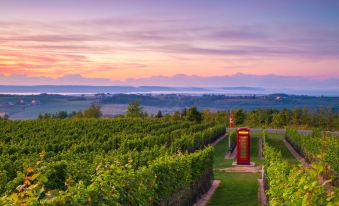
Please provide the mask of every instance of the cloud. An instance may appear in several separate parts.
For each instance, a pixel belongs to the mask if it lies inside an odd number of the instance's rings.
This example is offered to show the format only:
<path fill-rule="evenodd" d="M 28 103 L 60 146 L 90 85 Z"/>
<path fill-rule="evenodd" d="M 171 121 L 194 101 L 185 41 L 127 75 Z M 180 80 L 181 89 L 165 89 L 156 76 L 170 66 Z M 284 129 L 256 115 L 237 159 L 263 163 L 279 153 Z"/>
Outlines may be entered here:
<path fill-rule="evenodd" d="M 181 44 L 177 45 L 169 45 L 158 48 L 165 52 L 178 53 L 182 53 L 200 55 L 210 55 L 215 56 L 213 55 L 230 56 L 228 55 L 235 56 L 240 56 L 245 57 L 243 56 L 258 57 L 280 57 L 284 56 L 295 57 L 312 58 L 316 57 L 329 56 L 335 57 L 339 56 L 339 50 L 335 49 L 320 49 L 317 51 L 309 50 L 305 50 L 301 48 L 294 48 L 279 46 L 281 47 L 275 46 L 230 46 L 223 48 L 224 47 L 218 48 L 196 47 L 190 45 Z"/>
<path fill-rule="evenodd" d="M 192 65 L 199 65 L 200 58 L 204 58 L 205 62 L 213 62 L 212 58 L 227 58 L 236 61 L 248 61 L 253 58 L 286 60 L 291 58 L 304 60 L 329 59 L 339 58 L 339 45 L 338 41 L 339 29 L 325 29 L 321 31 L 306 27 L 295 28 L 291 31 L 284 32 L 271 25 L 243 25 L 209 24 L 192 19 L 156 19 L 104 18 L 102 19 L 76 20 L 67 22 L 59 21 L 52 22 L 12 21 L 0 21 L 0 62 L 0 72 L 14 74 L 42 75 L 51 76 L 62 76 L 75 70 L 79 73 L 88 75 L 97 72 L 107 75 L 110 70 L 144 68 L 155 68 L 159 66 L 158 57 L 162 57 L 167 62 L 173 61 L 173 65 L 184 60 Z M 199 57 L 192 57 L 192 55 L 199 55 Z M 221 69 L 225 65 L 219 65 Z"/>
<path fill-rule="evenodd" d="M 219 39 L 226 40 L 232 40 L 253 41 L 262 40 L 266 40 L 270 38 L 270 34 L 267 33 L 267 31 L 260 30 L 258 29 L 254 29 L 250 27 L 243 27 L 239 28 L 225 28 L 215 29 L 207 33 L 206 37 L 221 40 Z"/>
<path fill-rule="evenodd" d="M 87 78 L 77 74 L 66 75 L 59 78 L 39 77 L 30 77 L 26 75 L 19 75 L 17 74 L 9 76 L 5 76 L 0 74 L 0 80 L 1 84 L 0 85 L 109 85 L 113 84 L 113 81 L 109 79 L 103 78 Z"/>
<path fill-rule="evenodd" d="M 78 42 L 91 41 L 95 40 L 95 36 L 83 35 L 78 35 L 80 34 L 75 35 L 55 34 L 50 34 L 48 35 L 21 35 L 6 37 L 2 37 L 2 40 L 5 41 L 23 41 L 42 42 Z"/>

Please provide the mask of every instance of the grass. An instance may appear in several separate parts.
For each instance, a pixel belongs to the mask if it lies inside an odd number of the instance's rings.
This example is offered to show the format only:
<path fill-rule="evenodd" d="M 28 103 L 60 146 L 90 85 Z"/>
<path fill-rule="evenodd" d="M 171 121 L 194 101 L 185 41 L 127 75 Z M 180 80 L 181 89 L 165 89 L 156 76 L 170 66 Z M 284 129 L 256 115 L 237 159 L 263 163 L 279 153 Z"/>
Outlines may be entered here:
<path fill-rule="evenodd" d="M 215 179 L 222 180 L 219 186 L 209 201 L 208 206 L 223 206 L 227 205 L 244 206 L 255 206 L 259 205 L 257 197 L 258 193 L 258 184 L 257 179 L 261 178 L 259 173 L 255 174 L 249 173 L 229 173 L 221 171 L 214 171 Z M 226 168 L 232 166 L 233 159 L 224 159 L 227 151 L 228 143 L 228 138 L 225 138 L 215 146 L 214 159 L 214 169 Z M 260 165 L 263 161 L 258 158 L 259 149 L 258 141 L 257 134 L 255 138 L 251 138 L 251 161 L 253 161 Z"/>
<path fill-rule="evenodd" d="M 284 134 L 279 134 L 271 133 L 273 134 L 268 134 L 266 140 L 267 143 L 278 151 L 280 151 L 282 155 L 283 159 L 287 160 L 290 164 L 296 164 L 299 162 L 295 158 L 290 152 L 285 145 L 283 141 L 284 137 Z"/>
<path fill-rule="evenodd" d="M 259 165 L 263 164 L 263 159 L 262 161 L 259 157 L 259 137 L 257 136 L 252 138 L 251 137 L 250 150 L 250 160 L 251 162 L 255 162 L 257 164 L 255 165 Z"/>
<path fill-rule="evenodd" d="M 23 110 L 19 111 L 17 111 L 9 117 L 12 119 L 33 119 L 37 118 L 40 113 L 46 113 L 46 112 L 50 113 L 54 113 L 63 110 L 69 112 L 82 110 L 88 107 L 92 102 L 90 101 L 71 101 L 61 100 L 53 103 L 47 103 L 45 104 L 43 103 L 39 105 L 27 107 Z"/>
<path fill-rule="evenodd" d="M 217 169 L 224 168 L 232 166 L 233 159 L 225 159 L 225 156 L 227 152 L 228 148 L 228 137 L 227 137 L 221 141 L 216 145 L 213 147 L 215 148 L 214 155 L 214 169 Z"/>
<path fill-rule="evenodd" d="M 257 198 L 258 192 L 258 186 L 257 179 L 261 177 L 259 173 L 255 174 L 249 173 L 233 173 L 219 172 L 215 172 L 215 179 L 221 180 L 221 183 L 208 203 L 208 206 L 224 206 L 228 205 L 245 206 L 255 206 L 259 205 Z"/>
<path fill-rule="evenodd" d="M 230 159 L 225 159 L 225 156 L 227 152 L 228 146 L 228 137 L 227 137 L 221 141 L 215 146 L 214 161 L 214 168 L 217 169 L 228 167 L 231 167 L 233 162 L 236 160 Z M 259 165 L 263 163 L 263 160 L 260 160 L 259 155 L 259 139 L 257 135 L 252 138 L 251 139 L 251 146 L 250 151 L 251 157 L 250 157 L 252 162 L 254 162 L 258 165 L 259 163 Z"/>

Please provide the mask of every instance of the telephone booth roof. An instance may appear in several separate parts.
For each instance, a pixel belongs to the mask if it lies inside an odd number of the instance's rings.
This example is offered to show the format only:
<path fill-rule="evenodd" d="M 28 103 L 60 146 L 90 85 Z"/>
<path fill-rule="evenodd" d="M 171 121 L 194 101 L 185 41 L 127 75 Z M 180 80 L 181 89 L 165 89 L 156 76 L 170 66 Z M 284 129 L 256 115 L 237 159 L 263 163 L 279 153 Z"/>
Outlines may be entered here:
<path fill-rule="evenodd" d="M 238 128 L 237 131 L 245 131 L 243 130 L 247 131 L 251 131 L 250 130 L 249 128 L 242 127 L 244 128 Z"/>

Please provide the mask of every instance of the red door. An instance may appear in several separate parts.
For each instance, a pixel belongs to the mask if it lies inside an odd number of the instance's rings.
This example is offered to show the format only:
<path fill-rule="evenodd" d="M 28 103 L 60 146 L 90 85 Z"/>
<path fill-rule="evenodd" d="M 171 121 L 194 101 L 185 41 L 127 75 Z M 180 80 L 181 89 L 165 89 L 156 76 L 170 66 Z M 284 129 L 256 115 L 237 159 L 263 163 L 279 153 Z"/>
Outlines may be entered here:
<path fill-rule="evenodd" d="M 241 128 L 237 130 L 237 164 L 250 164 L 250 134 L 249 129 L 245 128 Z"/>

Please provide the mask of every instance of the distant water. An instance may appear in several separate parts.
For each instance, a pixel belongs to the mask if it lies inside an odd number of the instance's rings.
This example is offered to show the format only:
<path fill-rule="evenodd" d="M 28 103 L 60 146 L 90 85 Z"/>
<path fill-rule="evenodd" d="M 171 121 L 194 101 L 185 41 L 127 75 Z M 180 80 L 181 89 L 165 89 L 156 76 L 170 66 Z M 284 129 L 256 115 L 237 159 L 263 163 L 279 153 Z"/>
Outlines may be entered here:
<path fill-rule="evenodd" d="M 25 95 L 38 95 L 42 93 L 54 94 L 67 95 L 86 95 L 90 96 L 95 94 L 102 93 L 116 94 L 120 93 L 131 94 L 179 94 L 192 95 L 215 94 L 220 94 L 235 95 L 240 94 L 244 95 L 257 94 L 261 93 L 265 94 L 265 90 L 261 88 L 249 87 L 242 87 L 220 88 L 211 88 L 189 87 L 171 87 L 143 86 L 139 87 L 125 86 L 0 86 L 0 94 Z"/>
<path fill-rule="evenodd" d="M 195 96 L 207 95 L 207 94 L 235 96 L 244 95 L 244 96 L 257 95 L 266 95 L 264 94 L 249 93 L 243 92 L 245 93 L 227 92 L 220 92 L 214 91 L 216 92 L 210 91 L 212 92 L 194 91 L 148 91 L 146 92 L 107 92 L 110 94 L 122 94 L 120 93 L 127 94 L 142 94 L 146 95 L 149 94 L 153 95 L 168 94 L 186 95 Z M 96 94 L 101 93 L 103 92 L 81 92 L 77 93 L 71 92 L 0 92 L 0 96 L 1 94 L 8 95 L 39 95 L 43 93 L 50 94 L 62 95 L 75 96 L 93 96 Z"/>
<path fill-rule="evenodd" d="M 301 95 L 326 96 L 339 96 L 339 89 L 325 90 L 318 89 L 316 90 L 288 89 L 260 88 L 262 87 L 211 87 L 207 88 L 197 87 L 174 87 L 152 86 L 142 86 L 138 87 L 128 86 L 0 86 L 0 94 L 23 95 L 38 95 L 42 93 L 78 96 L 83 95 L 88 96 L 92 96 L 95 94 L 102 93 L 119 94 L 117 93 L 132 94 L 171 94 L 194 95 L 214 94 L 218 95 L 222 94 L 231 96 L 242 95 L 263 95 L 275 93 L 281 93 Z"/>

